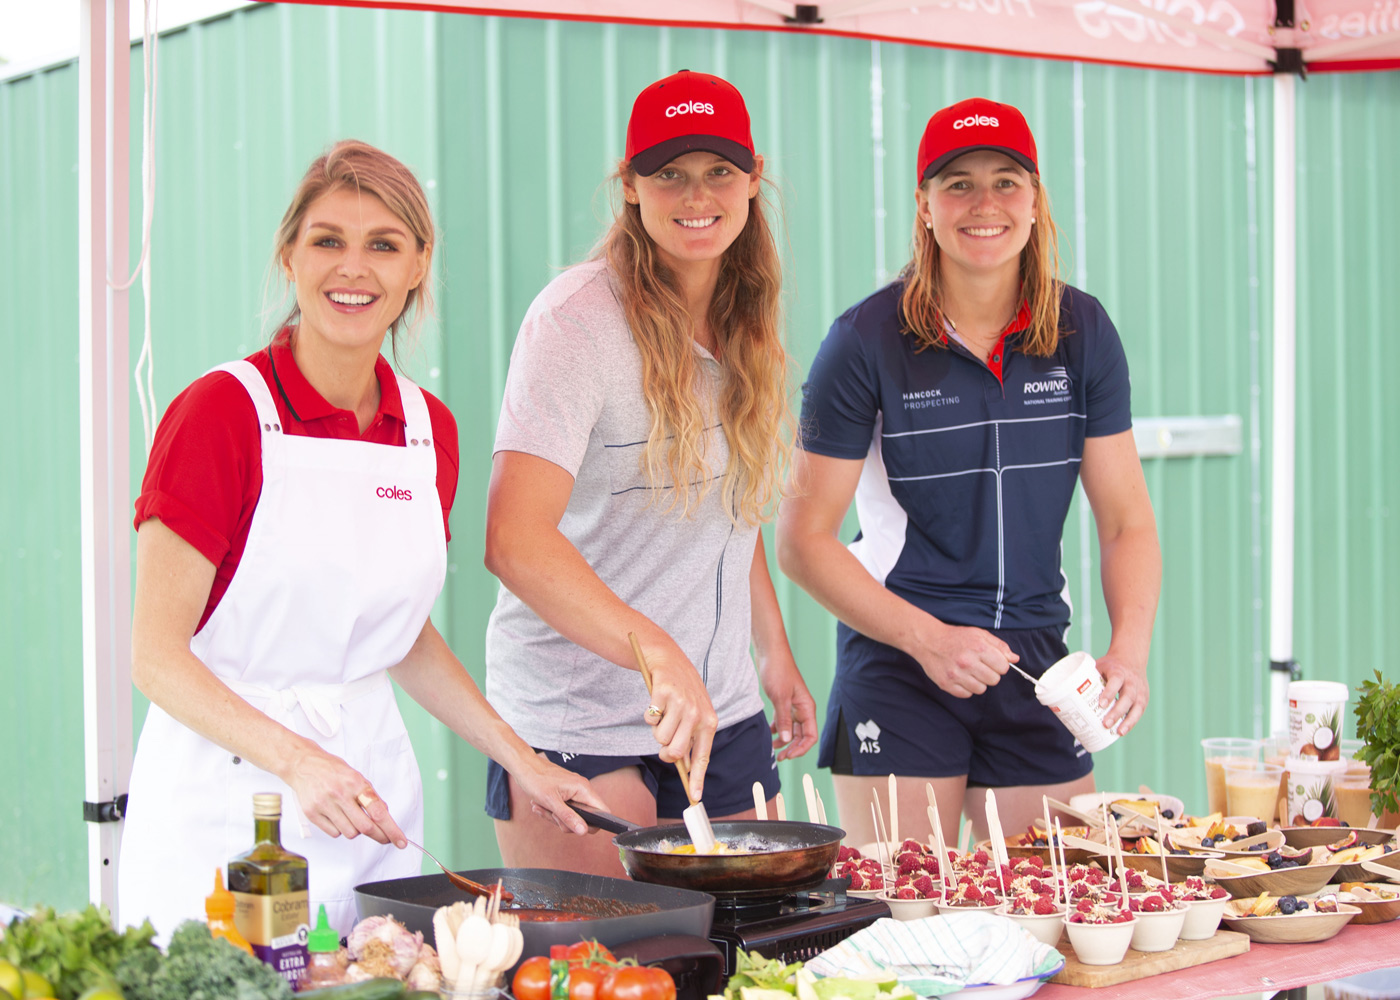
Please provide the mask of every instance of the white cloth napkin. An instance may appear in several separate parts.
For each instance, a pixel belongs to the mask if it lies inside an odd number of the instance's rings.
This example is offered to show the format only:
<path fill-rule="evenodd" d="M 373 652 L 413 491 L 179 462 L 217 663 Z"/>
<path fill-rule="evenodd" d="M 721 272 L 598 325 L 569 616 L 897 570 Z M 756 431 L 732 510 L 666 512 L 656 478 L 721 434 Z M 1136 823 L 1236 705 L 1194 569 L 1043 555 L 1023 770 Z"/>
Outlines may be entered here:
<path fill-rule="evenodd" d="M 906 922 L 884 917 L 812 959 L 806 967 L 819 977 L 864 975 L 884 968 L 893 971 L 901 983 L 922 996 L 938 996 L 972 985 L 1008 985 L 1026 977 L 1052 974 L 1064 961 L 1062 954 L 1003 916 L 972 912 L 934 916 Z"/>

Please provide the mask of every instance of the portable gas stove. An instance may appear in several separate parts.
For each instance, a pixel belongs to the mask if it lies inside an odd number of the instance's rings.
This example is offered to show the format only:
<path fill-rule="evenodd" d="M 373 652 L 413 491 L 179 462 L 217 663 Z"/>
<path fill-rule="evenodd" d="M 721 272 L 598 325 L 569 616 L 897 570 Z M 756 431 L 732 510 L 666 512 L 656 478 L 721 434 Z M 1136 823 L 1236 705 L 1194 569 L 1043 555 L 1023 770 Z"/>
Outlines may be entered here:
<path fill-rule="evenodd" d="M 846 879 L 829 879 L 809 889 L 779 896 L 717 894 L 710 939 L 723 953 L 726 977 L 735 971 L 738 948 L 757 952 L 765 957 L 789 962 L 810 959 L 878 919 L 891 916 L 890 908 L 881 900 L 848 895 Z"/>

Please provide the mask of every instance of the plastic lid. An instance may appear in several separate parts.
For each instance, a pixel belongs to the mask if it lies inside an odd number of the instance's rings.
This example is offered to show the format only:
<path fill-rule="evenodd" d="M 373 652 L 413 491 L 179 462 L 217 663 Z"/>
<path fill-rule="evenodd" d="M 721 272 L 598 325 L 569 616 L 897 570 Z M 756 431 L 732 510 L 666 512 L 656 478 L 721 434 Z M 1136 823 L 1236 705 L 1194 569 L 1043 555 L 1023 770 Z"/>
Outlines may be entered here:
<path fill-rule="evenodd" d="M 281 793 L 254 793 L 253 798 L 253 810 L 255 818 L 270 819 L 281 819 Z"/>
<path fill-rule="evenodd" d="M 222 869 L 215 867 L 213 891 L 206 897 L 205 904 L 206 915 L 210 920 L 219 919 L 227 920 L 233 918 L 235 910 L 235 900 L 233 894 L 225 888 Z"/>
<path fill-rule="evenodd" d="M 320 904 L 315 928 L 309 934 L 307 947 L 309 952 L 333 952 L 338 951 L 340 944 L 340 936 L 336 930 L 329 925 L 325 905 Z"/>

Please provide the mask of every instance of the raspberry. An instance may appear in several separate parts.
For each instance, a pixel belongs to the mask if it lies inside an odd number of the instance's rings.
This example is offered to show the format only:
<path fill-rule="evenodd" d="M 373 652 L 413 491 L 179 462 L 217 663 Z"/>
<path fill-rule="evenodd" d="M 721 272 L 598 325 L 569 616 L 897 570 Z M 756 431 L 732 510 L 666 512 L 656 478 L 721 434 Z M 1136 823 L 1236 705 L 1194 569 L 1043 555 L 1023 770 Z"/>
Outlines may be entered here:
<path fill-rule="evenodd" d="M 975 884 L 975 880 L 971 875 L 963 874 L 957 880 L 959 886 L 967 886 Z"/>
<path fill-rule="evenodd" d="M 918 841 L 911 838 L 906 838 L 902 843 L 900 848 L 901 852 L 906 851 L 912 852 L 918 854 L 924 853 L 924 846 Z"/>
<path fill-rule="evenodd" d="M 1165 902 L 1160 895 L 1153 894 L 1145 897 L 1140 900 L 1131 901 L 1136 904 L 1135 908 L 1142 912 L 1151 913 L 1164 912 L 1166 907 Z"/>
<path fill-rule="evenodd" d="M 1072 884 L 1069 890 L 1069 894 L 1072 898 L 1079 899 L 1089 896 L 1092 892 L 1092 888 L 1088 883 L 1080 881 Z"/>
<path fill-rule="evenodd" d="M 908 874 L 922 870 L 921 857 L 910 853 L 900 854 L 897 870 L 900 875 Z"/>
<path fill-rule="evenodd" d="M 1118 911 L 1112 918 L 1111 922 L 1114 923 L 1128 922 L 1134 919 L 1130 911 Z"/>
<path fill-rule="evenodd" d="M 878 872 L 872 873 L 863 873 L 867 881 L 866 889 L 883 889 L 885 886 L 885 881 L 882 873 Z"/>
<path fill-rule="evenodd" d="M 1134 888 L 1141 888 L 1145 886 L 1145 882 L 1142 873 L 1135 869 L 1130 869 L 1125 873 L 1128 886 Z"/>
<path fill-rule="evenodd" d="M 971 860 L 980 865 L 984 866 L 990 863 L 991 859 L 985 850 L 979 849 L 972 855 Z"/>
<path fill-rule="evenodd" d="M 936 876 L 939 874 L 939 865 L 936 857 L 929 855 L 923 858 L 921 862 L 921 866 L 923 870 L 931 875 Z"/>
<path fill-rule="evenodd" d="M 1107 880 L 1105 875 L 1101 870 L 1093 868 L 1088 868 L 1083 880 L 1092 885 L 1104 884 Z"/>
<path fill-rule="evenodd" d="M 906 884 L 896 889 L 896 898 L 903 900 L 911 900 L 920 898 L 918 893 L 912 884 Z"/>
<path fill-rule="evenodd" d="M 912 883 L 915 890 L 917 890 L 921 897 L 926 899 L 933 898 L 937 895 L 937 890 L 932 879 L 926 873 L 914 879 Z"/>
<path fill-rule="evenodd" d="M 968 884 L 965 888 L 963 897 L 967 902 L 977 904 L 982 902 L 982 894 L 974 884 Z"/>
<path fill-rule="evenodd" d="M 870 888 L 869 877 L 858 869 L 856 869 L 849 874 L 850 886 L 851 890 L 867 890 Z"/>
<path fill-rule="evenodd" d="M 912 884 L 913 878 L 911 875 L 900 875 L 895 878 L 894 887 L 898 889 L 904 886 Z"/>
<path fill-rule="evenodd" d="M 1075 909 L 1081 913 L 1086 913 L 1091 912 L 1094 908 L 1094 904 L 1092 900 L 1085 898 L 1081 898 L 1075 905 Z"/>
<path fill-rule="evenodd" d="M 1039 915 L 1049 915 L 1056 912 L 1056 908 L 1050 896 L 1039 896 L 1036 900 L 1033 909 L 1034 914 Z"/>
<path fill-rule="evenodd" d="M 867 873 L 882 873 L 882 867 L 878 860 L 870 858 L 863 858 L 858 863 L 860 869 Z"/>
<path fill-rule="evenodd" d="M 1210 898 L 1215 899 L 1223 898 L 1229 895 L 1228 891 L 1221 887 L 1217 886 L 1211 890 Z"/>

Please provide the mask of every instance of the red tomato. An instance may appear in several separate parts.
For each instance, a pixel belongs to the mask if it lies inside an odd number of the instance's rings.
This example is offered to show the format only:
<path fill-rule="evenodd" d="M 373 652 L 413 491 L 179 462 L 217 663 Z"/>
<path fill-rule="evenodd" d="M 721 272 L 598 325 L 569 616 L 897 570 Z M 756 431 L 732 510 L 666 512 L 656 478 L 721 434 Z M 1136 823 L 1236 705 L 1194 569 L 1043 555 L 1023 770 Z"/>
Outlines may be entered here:
<path fill-rule="evenodd" d="M 549 1000 L 551 979 L 550 960 L 545 956 L 536 956 L 525 960 L 520 966 L 513 977 L 511 990 L 516 1000 Z"/>
<path fill-rule="evenodd" d="M 611 971 L 599 988 L 597 1000 L 675 1000 L 676 990 L 672 977 L 663 969 L 640 966 L 622 966 Z"/>
<path fill-rule="evenodd" d="M 594 940 L 586 940 L 567 946 L 565 957 L 572 967 L 583 963 L 596 962 L 615 964 L 617 959 L 607 948 Z"/>
<path fill-rule="evenodd" d="M 568 994 L 569 1000 L 599 1000 L 598 995 L 601 984 L 613 969 L 609 966 L 595 963 L 574 965 L 570 967 Z"/>

